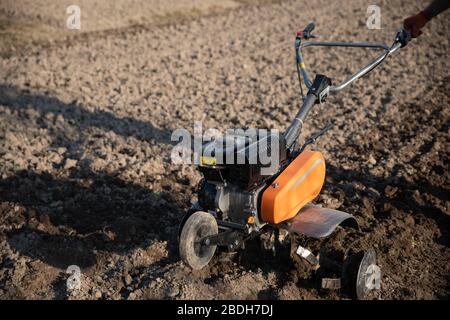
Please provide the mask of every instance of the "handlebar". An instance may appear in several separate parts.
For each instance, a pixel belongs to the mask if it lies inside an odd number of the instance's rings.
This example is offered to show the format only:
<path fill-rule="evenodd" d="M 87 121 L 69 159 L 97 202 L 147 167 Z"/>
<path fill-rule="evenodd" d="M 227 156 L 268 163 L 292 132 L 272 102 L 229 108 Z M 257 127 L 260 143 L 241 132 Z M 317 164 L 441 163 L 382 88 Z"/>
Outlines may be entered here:
<path fill-rule="evenodd" d="M 336 92 L 342 90 L 350 84 L 366 74 L 380 64 L 385 58 L 393 53 L 400 48 L 406 46 L 411 39 L 410 33 L 405 29 L 400 29 L 395 38 L 393 45 L 390 47 L 383 43 L 355 42 L 303 42 L 302 40 L 306 40 L 315 37 L 310 33 L 314 30 L 315 26 L 314 22 L 310 22 L 302 32 L 297 33 L 296 44 L 295 43 L 298 69 L 301 74 L 308 89 L 311 87 L 312 83 L 308 75 L 303 58 L 301 50 L 304 48 L 314 46 L 339 47 L 352 47 L 376 49 L 382 49 L 384 52 L 373 61 L 367 65 L 338 85 L 330 86 L 327 89 L 326 95 L 330 92 Z"/>
<path fill-rule="evenodd" d="M 314 105 L 323 101 L 330 93 L 339 91 L 366 74 L 382 63 L 384 59 L 402 47 L 406 46 L 411 39 L 410 33 L 404 29 L 400 29 L 396 35 L 394 42 L 390 47 L 383 43 L 353 42 L 302 42 L 302 40 L 313 38 L 312 32 L 316 25 L 311 21 L 303 31 L 297 33 L 295 44 L 296 52 L 297 68 L 299 75 L 299 80 L 301 74 L 306 85 L 309 90 L 307 95 L 304 99 L 301 107 L 293 121 L 284 134 L 286 141 L 286 145 L 288 149 L 295 148 L 295 143 L 303 126 L 303 122 L 311 109 Z M 331 85 L 331 79 L 323 75 L 316 75 L 313 83 L 309 78 L 303 59 L 301 49 L 310 46 L 343 47 L 353 47 L 377 49 L 382 49 L 383 53 L 367 65 L 338 85 Z"/>

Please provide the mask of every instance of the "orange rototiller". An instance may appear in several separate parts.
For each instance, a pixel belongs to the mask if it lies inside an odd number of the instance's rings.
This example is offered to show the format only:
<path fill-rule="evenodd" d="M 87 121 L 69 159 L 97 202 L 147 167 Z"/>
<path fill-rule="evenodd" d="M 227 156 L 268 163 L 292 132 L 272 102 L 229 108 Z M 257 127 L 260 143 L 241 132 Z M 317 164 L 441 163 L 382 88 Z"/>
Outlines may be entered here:
<path fill-rule="evenodd" d="M 301 88 L 301 77 L 309 90 L 303 99 L 302 104 L 292 123 L 282 135 L 227 136 L 223 139 L 217 139 L 204 145 L 199 168 L 204 177 L 198 188 L 198 199 L 184 217 L 179 229 L 179 252 L 184 263 L 193 269 L 200 269 L 208 264 L 216 251 L 217 246 L 222 246 L 231 251 L 241 248 L 248 239 L 270 232 L 284 230 L 293 239 L 298 236 L 316 239 L 327 238 L 339 226 L 357 227 L 357 220 L 349 213 L 320 207 L 311 203 L 319 194 L 324 183 L 326 172 L 325 159 L 319 151 L 304 150 L 307 145 L 313 142 L 326 131 L 327 127 L 300 146 L 297 141 L 306 117 L 313 106 L 323 103 L 328 96 L 341 90 L 379 65 L 390 55 L 409 42 L 410 34 L 402 28 L 397 34 L 391 47 L 381 43 L 351 42 L 303 42 L 313 37 L 314 23 L 310 23 L 302 32 L 297 33 L 295 44 L 297 68 Z M 383 50 L 381 54 L 373 61 L 343 82 L 333 86 L 331 79 L 324 75 L 317 74 L 312 82 L 306 71 L 301 49 L 313 46 L 367 48 Z M 374 250 L 365 250 L 358 261 L 354 277 L 357 296 L 362 299 L 371 288 L 376 269 Z M 263 143 L 277 139 L 278 150 L 270 150 L 276 153 L 279 165 L 271 175 L 261 175 L 262 163 L 252 160 L 252 151 Z M 330 267 L 339 269 L 342 275 L 352 273 L 345 269 L 346 262 L 331 262 L 307 248 L 296 243 L 295 253 L 309 262 L 316 269 Z M 235 160 L 240 154 L 245 160 L 243 164 L 228 163 L 221 164 L 217 161 L 219 154 Z M 339 288 L 341 278 L 322 279 L 322 286 Z M 227 140 L 239 141 L 233 148 L 226 148 L 223 142 Z"/>

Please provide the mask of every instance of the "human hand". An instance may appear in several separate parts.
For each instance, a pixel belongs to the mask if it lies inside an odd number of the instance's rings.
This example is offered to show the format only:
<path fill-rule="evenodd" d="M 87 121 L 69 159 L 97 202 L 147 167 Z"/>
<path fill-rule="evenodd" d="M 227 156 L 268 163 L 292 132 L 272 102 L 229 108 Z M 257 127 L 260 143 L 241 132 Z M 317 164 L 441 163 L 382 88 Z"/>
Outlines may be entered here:
<path fill-rule="evenodd" d="M 420 13 L 407 18 L 404 21 L 404 28 L 411 32 L 411 37 L 416 38 L 422 33 L 421 29 L 425 26 L 428 21 L 428 19 L 425 15 L 424 13 L 420 12 Z"/>

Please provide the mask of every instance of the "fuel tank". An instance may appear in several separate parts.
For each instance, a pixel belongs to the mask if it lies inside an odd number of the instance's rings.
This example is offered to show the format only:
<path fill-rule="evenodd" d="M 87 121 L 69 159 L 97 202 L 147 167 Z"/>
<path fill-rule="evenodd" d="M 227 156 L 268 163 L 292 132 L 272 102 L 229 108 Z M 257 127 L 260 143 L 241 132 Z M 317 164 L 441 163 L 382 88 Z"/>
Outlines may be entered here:
<path fill-rule="evenodd" d="M 326 170 L 323 156 L 320 152 L 314 151 L 304 151 L 295 158 L 263 193 L 261 198 L 260 215 L 262 220 L 269 223 L 277 224 L 292 218 L 298 213 L 301 208 L 318 196 L 324 183 Z"/>

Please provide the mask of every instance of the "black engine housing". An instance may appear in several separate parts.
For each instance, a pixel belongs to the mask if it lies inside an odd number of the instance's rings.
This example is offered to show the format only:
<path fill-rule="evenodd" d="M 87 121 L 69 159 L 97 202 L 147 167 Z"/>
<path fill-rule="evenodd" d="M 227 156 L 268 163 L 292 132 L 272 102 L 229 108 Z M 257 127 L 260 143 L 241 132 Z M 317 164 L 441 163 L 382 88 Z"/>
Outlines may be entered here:
<path fill-rule="evenodd" d="M 283 135 L 273 134 L 261 136 L 256 135 L 252 136 L 238 136 L 240 142 L 234 144 L 232 148 L 227 148 L 225 139 L 213 141 L 203 146 L 203 156 L 207 150 L 210 155 L 219 161 L 214 165 L 206 165 L 201 163 L 199 169 L 202 173 L 207 181 L 232 184 L 245 190 L 253 190 L 272 177 L 286 162 L 287 156 L 286 142 Z M 272 159 L 272 152 L 277 153 L 273 156 L 277 157 L 278 165 L 267 173 L 263 175 L 260 170 L 271 166 L 261 161 L 261 153 Z M 272 139 L 278 139 L 273 142 L 278 144 L 278 150 L 271 150 L 272 143 Z M 237 136 L 227 136 L 226 139 L 235 139 Z M 236 163 L 239 158 L 244 163 Z M 231 159 L 231 163 L 227 163 Z"/>

